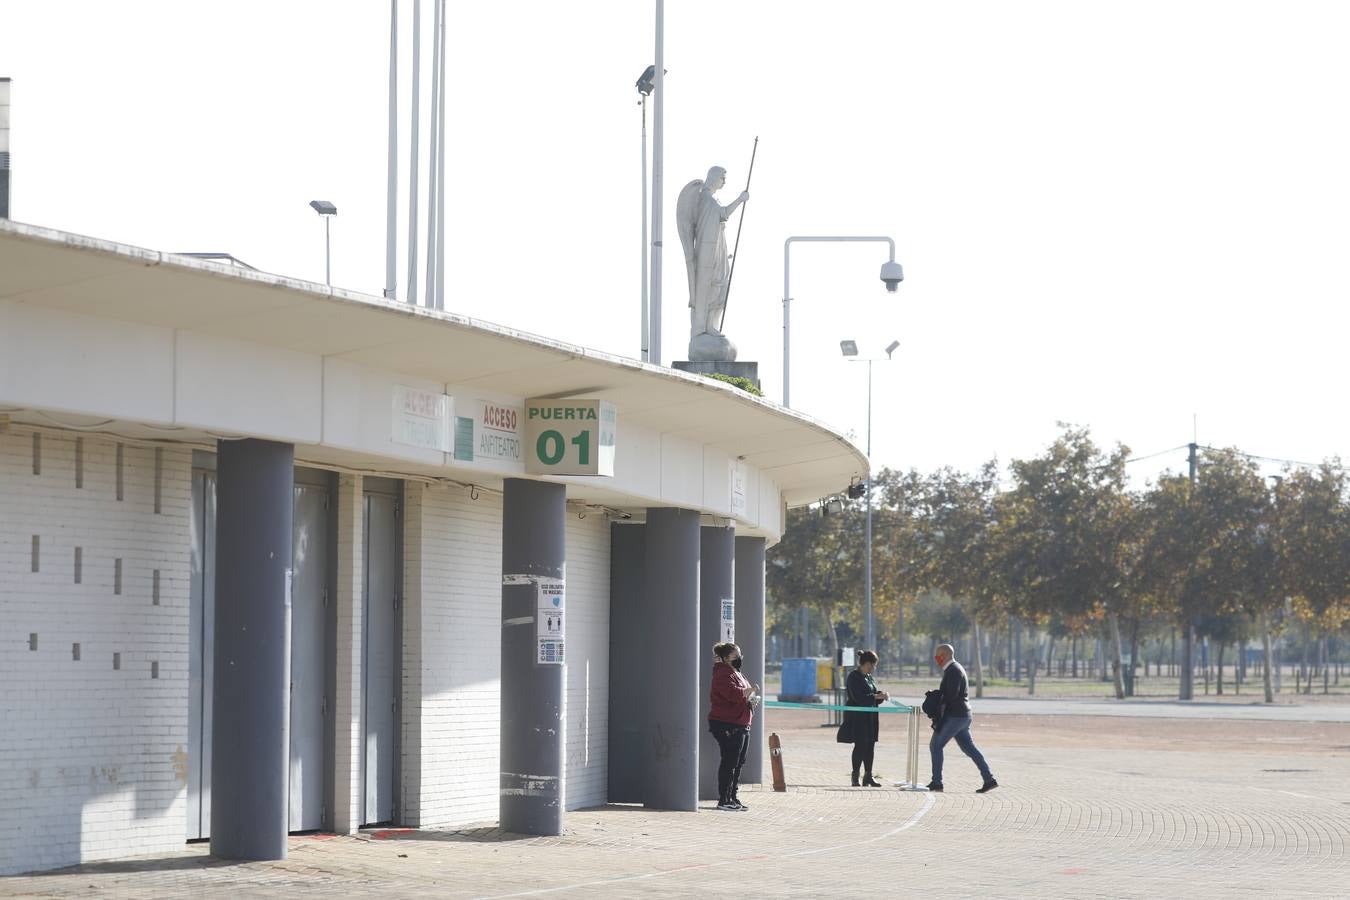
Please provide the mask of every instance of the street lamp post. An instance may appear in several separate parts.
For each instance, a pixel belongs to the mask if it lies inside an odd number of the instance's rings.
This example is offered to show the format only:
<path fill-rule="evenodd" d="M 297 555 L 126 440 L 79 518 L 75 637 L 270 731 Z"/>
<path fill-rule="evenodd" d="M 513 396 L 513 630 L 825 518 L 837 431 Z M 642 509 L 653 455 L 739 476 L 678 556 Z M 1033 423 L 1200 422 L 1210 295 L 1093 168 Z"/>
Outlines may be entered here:
<path fill-rule="evenodd" d="M 866 451 L 868 459 L 868 470 L 864 488 L 866 506 L 865 527 L 865 560 L 864 575 L 866 644 L 868 649 L 876 650 L 873 609 L 872 566 L 873 549 L 872 502 L 872 486 L 870 477 L 872 424 L 872 388 L 873 358 L 857 359 L 858 350 L 856 341 L 846 339 L 840 343 L 842 354 L 852 362 L 867 362 L 867 424 Z M 899 347 L 899 341 L 892 341 L 885 349 L 887 361 L 891 361 L 895 350 Z"/>
<path fill-rule="evenodd" d="M 331 286 L 331 247 L 330 220 L 337 212 L 335 205 L 329 201 L 313 200 L 309 205 L 318 213 L 325 223 L 325 264 L 326 284 Z"/>
<path fill-rule="evenodd" d="M 641 296 L 641 325 L 640 358 L 645 362 L 650 360 L 649 345 L 651 332 L 650 315 L 648 248 L 648 218 L 647 149 L 647 99 L 655 89 L 655 64 L 646 68 L 636 83 L 636 88 L 640 95 L 640 104 L 642 112 L 641 145 L 642 209 L 642 224 L 641 271 L 642 275 Z"/>
<path fill-rule="evenodd" d="M 903 268 L 895 260 L 895 239 L 885 236 L 790 236 L 785 240 L 784 251 L 783 337 L 784 344 L 783 357 L 783 407 L 790 407 L 790 304 L 791 300 L 790 283 L 790 249 L 793 242 L 886 242 L 889 246 L 889 260 L 881 266 L 880 277 L 889 292 L 895 292 L 904 277 Z"/>

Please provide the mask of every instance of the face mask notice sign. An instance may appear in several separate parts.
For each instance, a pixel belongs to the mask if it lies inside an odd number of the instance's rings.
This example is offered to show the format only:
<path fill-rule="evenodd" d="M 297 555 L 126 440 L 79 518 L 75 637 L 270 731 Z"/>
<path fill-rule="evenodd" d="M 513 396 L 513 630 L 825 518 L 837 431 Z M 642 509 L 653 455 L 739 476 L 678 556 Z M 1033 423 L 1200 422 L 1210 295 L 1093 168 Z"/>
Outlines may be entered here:
<path fill-rule="evenodd" d="M 721 613 L 720 618 L 721 636 L 722 642 L 735 642 L 734 599 L 728 598 L 721 601 Z"/>
<path fill-rule="evenodd" d="M 538 664 L 562 665 L 564 661 L 565 629 L 564 625 L 565 605 L 564 599 L 565 595 L 563 580 L 540 578 L 537 583 L 538 595 L 536 617 L 538 651 L 536 660 Z"/>

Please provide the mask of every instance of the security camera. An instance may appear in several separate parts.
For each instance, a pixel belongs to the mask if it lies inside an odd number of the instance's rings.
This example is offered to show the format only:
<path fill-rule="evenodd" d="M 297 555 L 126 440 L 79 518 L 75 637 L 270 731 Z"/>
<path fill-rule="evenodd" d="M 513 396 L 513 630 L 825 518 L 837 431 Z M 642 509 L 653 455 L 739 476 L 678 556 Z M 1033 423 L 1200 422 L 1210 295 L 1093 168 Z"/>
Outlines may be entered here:
<path fill-rule="evenodd" d="M 895 292 L 900 284 L 904 279 L 903 269 L 901 265 L 893 261 L 889 261 L 881 267 L 880 277 L 889 292 Z"/>

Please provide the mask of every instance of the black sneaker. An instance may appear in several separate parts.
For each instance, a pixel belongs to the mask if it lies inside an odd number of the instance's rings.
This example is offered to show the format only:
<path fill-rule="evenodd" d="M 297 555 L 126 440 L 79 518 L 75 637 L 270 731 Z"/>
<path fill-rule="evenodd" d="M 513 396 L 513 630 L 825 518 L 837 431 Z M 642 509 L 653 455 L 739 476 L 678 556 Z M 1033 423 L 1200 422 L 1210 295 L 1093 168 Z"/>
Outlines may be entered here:
<path fill-rule="evenodd" d="M 976 790 L 976 794 L 984 794 L 998 787 L 998 783 L 995 779 L 991 779 L 984 783 L 982 787 Z"/>
<path fill-rule="evenodd" d="M 738 811 L 748 811 L 749 807 L 747 806 L 736 798 L 732 798 L 731 803 L 736 807 Z"/>
<path fill-rule="evenodd" d="M 926 786 L 928 791 L 933 792 L 943 792 L 944 789 L 942 784 L 931 782 Z"/>
<path fill-rule="evenodd" d="M 722 811 L 740 811 L 741 807 L 738 806 L 729 801 L 725 802 L 720 802 L 715 809 Z"/>

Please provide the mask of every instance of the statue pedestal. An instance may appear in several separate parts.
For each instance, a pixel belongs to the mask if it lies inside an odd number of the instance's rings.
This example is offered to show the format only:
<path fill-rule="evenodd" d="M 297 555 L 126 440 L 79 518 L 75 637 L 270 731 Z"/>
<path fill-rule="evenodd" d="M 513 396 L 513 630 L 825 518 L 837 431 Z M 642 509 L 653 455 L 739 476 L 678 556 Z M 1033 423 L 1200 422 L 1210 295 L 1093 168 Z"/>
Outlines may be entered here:
<path fill-rule="evenodd" d="M 676 369 L 687 372 L 705 375 L 717 374 L 726 376 L 746 378 L 759 388 L 760 384 L 758 377 L 758 362 L 697 361 L 674 361 L 670 365 Z"/>

